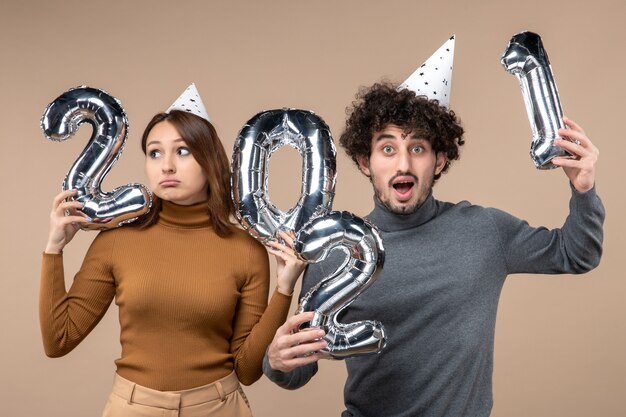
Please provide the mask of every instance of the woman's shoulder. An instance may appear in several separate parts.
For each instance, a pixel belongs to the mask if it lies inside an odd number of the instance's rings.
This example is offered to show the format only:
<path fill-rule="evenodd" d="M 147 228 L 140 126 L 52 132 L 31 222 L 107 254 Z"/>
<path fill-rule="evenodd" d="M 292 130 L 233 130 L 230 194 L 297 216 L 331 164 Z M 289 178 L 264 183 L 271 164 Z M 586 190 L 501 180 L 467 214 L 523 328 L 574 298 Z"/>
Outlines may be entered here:
<path fill-rule="evenodd" d="M 262 253 L 267 257 L 267 253 L 263 244 L 253 237 L 245 230 L 239 227 L 234 226 L 232 229 L 232 233 L 229 237 L 234 243 L 242 246 L 248 248 L 250 252 Z"/>
<path fill-rule="evenodd" d="M 258 245 L 263 246 L 258 240 L 253 237 L 244 229 L 238 226 L 234 225 L 231 229 L 232 233 L 231 232 L 230 238 L 236 241 L 252 245 Z"/>
<path fill-rule="evenodd" d="M 93 241 L 92 245 L 103 245 L 108 246 L 112 245 L 116 242 L 122 242 L 128 240 L 132 236 L 142 233 L 143 229 L 127 226 L 122 226 L 113 228 L 100 230 L 97 234 Z"/>

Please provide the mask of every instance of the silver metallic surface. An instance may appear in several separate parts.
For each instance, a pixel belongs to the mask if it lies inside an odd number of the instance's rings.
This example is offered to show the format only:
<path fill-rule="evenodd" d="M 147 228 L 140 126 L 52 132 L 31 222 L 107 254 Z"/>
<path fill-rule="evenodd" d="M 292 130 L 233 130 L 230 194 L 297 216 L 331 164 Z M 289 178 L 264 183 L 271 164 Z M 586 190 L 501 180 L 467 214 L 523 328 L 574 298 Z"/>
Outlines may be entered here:
<path fill-rule="evenodd" d="M 47 106 L 41 120 L 41 127 L 47 139 L 57 141 L 63 141 L 69 138 L 78 130 L 81 123 L 86 122 L 92 125 L 93 133 L 87 145 L 78 157 L 64 179 L 62 190 L 78 190 L 73 199 L 84 203 L 84 207 L 78 211 L 92 222 L 82 227 L 93 230 L 114 228 L 133 221 L 150 210 L 152 202 L 151 193 L 143 184 L 132 183 L 116 188 L 109 193 L 104 192 L 99 188 L 103 180 L 122 153 L 127 135 L 128 121 L 125 113 L 119 102 L 113 97 L 101 90 L 81 85 L 64 93 Z"/>
<path fill-rule="evenodd" d="M 253 236 L 261 241 L 271 238 L 280 230 L 290 230 L 297 231 L 313 218 L 322 216 L 331 210 L 336 176 L 336 152 L 329 128 L 321 118 L 309 111 L 294 109 L 281 109 L 262 112 L 250 119 L 242 129 L 235 142 L 232 160 L 232 196 L 238 219 L 244 228 Z M 269 160 L 272 154 L 285 145 L 289 145 L 296 149 L 302 157 L 302 185 L 300 197 L 294 207 L 286 212 L 281 211 L 271 202 L 268 192 L 268 178 Z"/>
<path fill-rule="evenodd" d="M 554 139 L 559 138 L 558 129 L 564 127 L 562 120 L 563 113 L 558 93 L 547 54 L 543 46 L 540 36 L 531 32 L 522 32 L 513 36 L 501 58 L 501 63 L 506 71 L 516 76 L 520 84 L 533 135 L 530 154 L 535 166 L 539 169 L 550 169 L 555 167 L 550 161 L 557 156 L 570 156 L 570 154 L 561 148 L 554 145 Z"/>
<path fill-rule="evenodd" d="M 346 324 L 338 322 L 337 317 L 348 305 L 374 282 L 377 276 L 377 270 L 384 265 L 384 250 L 381 238 L 375 228 L 362 219 L 348 212 L 332 212 L 326 216 L 315 219 L 304 227 L 296 236 L 294 248 L 301 258 L 310 263 L 322 262 L 334 248 L 346 252 L 347 258 L 333 273 L 308 291 L 300 301 L 298 312 L 315 311 L 314 319 L 302 327 L 320 327 L 327 333 L 324 337 L 329 346 L 320 351 L 327 359 L 343 359 L 350 356 L 373 353 L 378 353 L 385 346 L 386 340 L 384 327 L 380 322 L 367 320 Z"/>

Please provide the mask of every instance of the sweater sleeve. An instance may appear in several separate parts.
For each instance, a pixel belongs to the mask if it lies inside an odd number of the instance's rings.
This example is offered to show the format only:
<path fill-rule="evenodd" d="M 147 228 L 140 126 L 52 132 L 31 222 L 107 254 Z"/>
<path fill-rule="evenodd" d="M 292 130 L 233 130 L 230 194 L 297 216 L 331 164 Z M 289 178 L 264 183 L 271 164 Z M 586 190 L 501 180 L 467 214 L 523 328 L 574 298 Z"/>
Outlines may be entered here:
<path fill-rule="evenodd" d="M 312 377 L 318 372 L 318 366 L 317 362 L 312 363 L 296 368 L 289 372 L 284 372 L 271 368 L 267 354 L 263 361 L 263 372 L 267 378 L 282 388 L 290 390 L 295 390 L 307 384 Z"/>
<path fill-rule="evenodd" d="M 75 276 L 69 291 L 66 291 L 62 254 L 43 254 L 43 258 L 40 285 L 39 315 L 44 349 L 47 356 L 52 357 L 59 357 L 65 355 L 74 349 L 90 332 L 104 316 L 115 294 L 115 284 L 110 262 L 110 256 L 112 243 L 111 239 L 103 238 L 106 233 L 100 233 L 93 242 L 86 255 L 80 270 Z"/>
<path fill-rule="evenodd" d="M 601 201 L 596 193 L 595 187 L 585 193 L 581 193 L 572 188 L 572 194 L 569 204 L 569 213 L 562 227 L 550 230 L 544 227 L 533 228 L 528 223 L 508 214 L 496 209 L 490 209 L 490 213 L 496 225 L 500 238 L 506 261 L 508 273 L 542 273 L 546 274 L 569 273 L 583 273 L 589 271 L 598 265 L 602 254 L 603 226 L 605 211 Z"/>
<path fill-rule="evenodd" d="M 268 305 L 267 300 L 269 289 L 269 262 L 266 250 L 260 243 L 253 241 L 247 262 L 248 276 L 242 289 L 233 324 L 233 335 L 231 343 L 231 349 L 234 359 L 236 373 L 241 383 L 245 385 L 250 385 L 261 377 L 263 356 L 267 347 L 272 341 L 276 331 L 285 321 L 291 304 L 291 296 L 286 296 L 275 290 Z"/>

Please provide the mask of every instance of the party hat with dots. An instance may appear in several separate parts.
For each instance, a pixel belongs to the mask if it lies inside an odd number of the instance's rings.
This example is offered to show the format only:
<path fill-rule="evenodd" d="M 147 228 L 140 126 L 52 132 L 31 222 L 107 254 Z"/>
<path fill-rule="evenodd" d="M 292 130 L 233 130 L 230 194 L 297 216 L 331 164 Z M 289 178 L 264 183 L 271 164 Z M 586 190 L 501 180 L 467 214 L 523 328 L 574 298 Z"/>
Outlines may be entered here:
<path fill-rule="evenodd" d="M 418 95 L 426 96 L 430 99 L 437 99 L 442 106 L 449 107 L 449 100 L 452 74 L 455 40 L 455 35 L 453 35 L 426 61 L 399 86 L 398 90 L 405 89 L 409 89 L 413 91 Z"/>
<path fill-rule="evenodd" d="M 189 112 L 210 122 L 210 119 L 198 92 L 194 83 L 193 82 L 166 111 L 166 114 L 173 110 L 177 110 Z"/>

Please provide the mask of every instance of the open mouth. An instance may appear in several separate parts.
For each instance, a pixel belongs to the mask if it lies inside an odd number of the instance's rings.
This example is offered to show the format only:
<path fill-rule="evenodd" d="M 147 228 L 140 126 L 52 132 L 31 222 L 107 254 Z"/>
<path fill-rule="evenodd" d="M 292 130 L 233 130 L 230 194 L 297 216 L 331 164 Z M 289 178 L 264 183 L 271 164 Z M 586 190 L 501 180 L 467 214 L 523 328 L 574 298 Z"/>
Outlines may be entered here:
<path fill-rule="evenodd" d="M 398 182 L 393 184 L 392 186 L 400 198 L 405 198 L 410 197 L 411 193 L 412 190 L 414 186 L 414 182 L 412 181 L 400 181 Z"/>
<path fill-rule="evenodd" d="M 402 194 L 404 194 L 408 192 L 413 188 L 414 184 L 413 182 L 400 182 L 393 184 L 393 188 L 397 191 Z"/>

